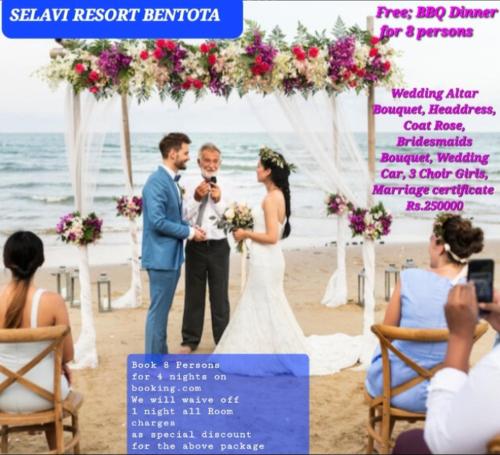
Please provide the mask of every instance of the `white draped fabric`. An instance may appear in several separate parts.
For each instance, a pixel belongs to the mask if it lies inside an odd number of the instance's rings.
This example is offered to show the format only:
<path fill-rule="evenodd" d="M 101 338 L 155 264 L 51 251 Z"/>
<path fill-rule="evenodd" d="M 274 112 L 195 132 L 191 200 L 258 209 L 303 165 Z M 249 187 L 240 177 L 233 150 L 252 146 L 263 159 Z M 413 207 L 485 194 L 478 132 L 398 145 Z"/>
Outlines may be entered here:
<path fill-rule="evenodd" d="M 82 216 L 86 216 L 91 211 L 99 170 L 100 158 L 105 138 L 107 122 L 113 104 L 113 100 L 97 102 L 94 96 L 87 94 L 75 94 L 73 88 L 68 85 L 66 94 L 65 111 L 66 126 L 65 131 L 65 142 L 75 206 Z M 96 344 L 96 335 L 93 318 L 92 303 L 92 294 L 87 246 L 82 246 L 78 248 L 81 313 L 81 329 L 79 337 L 75 345 L 75 353 L 74 368 L 95 368 L 98 363 Z"/>
<path fill-rule="evenodd" d="M 131 256 L 131 286 L 125 294 L 112 302 L 112 307 L 117 309 L 122 308 L 136 308 L 141 306 L 142 300 L 142 288 L 140 268 L 139 251 L 138 229 L 136 220 L 130 220 L 129 225 Z M 130 144 L 130 134 L 128 126 L 128 102 L 122 100 L 122 109 L 121 136 L 121 147 L 122 163 L 124 172 L 126 193 L 131 198 L 134 194 L 132 176 L 128 173 L 129 165 L 127 160 Z"/>
<path fill-rule="evenodd" d="M 323 298 L 321 303 L 329 307 L 335 307 L 340 306 L 346 303 L 348 298 L 346 264 L 346 245 L 348 233 L 348 220 L 347 213 L 344 213 L 337 217 L 337 268 L 334 272 L 329 281 Z"/>
<path fill-rule="evenodd" d="M 324 91 L 306 99 L 300 95 L 288 96 L 277 94 L 270 98 L 263 99 L 252 95 L 247 97 L 255 113 L 275 143 L 290 161 L 297 165 L 313 184 L 327 193 L 340 193 L 357 206 L 367 207 L 367 197 L 371 182 L 367 164 L 345 122 L 338 100 L 329 97 Z M 337 269 L 328 283 L 322 303 L 331 307 L 342 305 L 347 302 L 346 255 L 345 245 L 348 235 L 347 215 L 339 217 L 337 227 Z M 374 243 L 366 240 L 363 245 L 364 265 L 367 277 L 365 285 L 365 303 L 362 347 L 359 357 L 366 366 L 373 351 L 373 338 L 370 327 L 374 319 L 374 286 L 375 266 Z M 346 170 L 354 170 L 359 177 L 354 183 L 346 178 Z M 293 132 L 285 134 L 277 133 L 284 123 Z"/>

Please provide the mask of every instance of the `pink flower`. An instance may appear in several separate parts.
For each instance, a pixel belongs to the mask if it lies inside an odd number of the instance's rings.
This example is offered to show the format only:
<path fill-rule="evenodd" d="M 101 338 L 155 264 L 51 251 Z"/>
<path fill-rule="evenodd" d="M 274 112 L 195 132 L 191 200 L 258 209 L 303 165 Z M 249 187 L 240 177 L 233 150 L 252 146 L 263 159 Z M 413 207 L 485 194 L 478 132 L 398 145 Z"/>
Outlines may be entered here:
<path fill-rule="evenodd" d="M 94 82 L 98 81 L 100 77 L 99 75 L 100 74 L 95 71 L 90 71 L 89 75 L 88 76 L 89 81 Z"/>
<path fill-rule="evenodd" d="M 171 40 L 166 40 L 165 42 L 165 46 L 167 49 L 167 50 L 171 51 L 175 50 L 176 46 L 175 42 Z"/>
<path fill-rule="evenodd" d="M 300 51 L 300 52 L 295 53 L 296 59 L 300 61 L 301 61 L 305 60 L 306 56 L 306 53 L 304 51 Z"/>
<path fill-rule="evenodd" d="M 85 70 L 86 69 L 84 65 L 80 63 L 77 63 L 74 68 L 75 72 L 78 74 L 82 74 Z"/>
<path fill-rule="evenodd" d="M 308 50 L 308 54 L 310 58 L 315 58 L 317 57 L 319 53 L 319 49 L 316 47 L 312 47 Z"/>
<path fill-rule="evenodd" d="M 162 49 L 162 48 L 159 47 L 154 50 L 153 54 L 156 59 L 159 60 L 163 57 L 164 53 Z"/>
<path fill-rule="evenodd" d="M 270 70 L 270 65 L 266 62 L 262 62 L 260 66 L 262 73 L 266 73 L 267 72 Z"/>
<path fill-rule="evenodd" d="M 217 62 L 217 55 L 215 54 L 210 54 L 208 57 L 208 63 L 211 67 L 212 66 Z"/>
<path fill-rule="evenodd" d="M 143 60 L 147 60 L 149 56 L 149 52 L 146 50 L 142 50 L 140 54 L 140 58 Z"/>

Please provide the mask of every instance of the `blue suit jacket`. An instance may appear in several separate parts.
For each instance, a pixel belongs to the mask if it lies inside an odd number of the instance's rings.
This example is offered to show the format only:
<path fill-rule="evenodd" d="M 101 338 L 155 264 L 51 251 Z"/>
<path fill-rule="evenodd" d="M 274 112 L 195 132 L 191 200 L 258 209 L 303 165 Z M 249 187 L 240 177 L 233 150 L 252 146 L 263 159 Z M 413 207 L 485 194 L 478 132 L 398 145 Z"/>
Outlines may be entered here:
<path fill-rule="evenodd" d="M 184 261 L 183 240 L 189 236 L 190 230 L 188 224 L 182 220 L 182 203 L 179 199 L 178 190 L 174 181 L 161 165 L 148 179 L 143 189 L 143 227 L 142 250 L 142 267 L 146 269 L 165 270 L 178 270 Z"/>

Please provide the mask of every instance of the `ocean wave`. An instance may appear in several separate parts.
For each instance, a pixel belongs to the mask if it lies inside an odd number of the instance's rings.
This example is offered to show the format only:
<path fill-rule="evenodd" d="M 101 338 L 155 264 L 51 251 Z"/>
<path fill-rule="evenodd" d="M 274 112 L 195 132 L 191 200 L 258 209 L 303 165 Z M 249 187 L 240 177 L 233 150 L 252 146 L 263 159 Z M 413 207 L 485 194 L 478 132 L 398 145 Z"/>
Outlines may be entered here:
<path fill-rule="evenodd" d="M 53 203 L 68 202 L 73 200 L 73 196 L 68 195 L 62 196 L 41 196 L 35 195 L 30 197 L 30 199 L 37 201 L 48 203 Z"/>

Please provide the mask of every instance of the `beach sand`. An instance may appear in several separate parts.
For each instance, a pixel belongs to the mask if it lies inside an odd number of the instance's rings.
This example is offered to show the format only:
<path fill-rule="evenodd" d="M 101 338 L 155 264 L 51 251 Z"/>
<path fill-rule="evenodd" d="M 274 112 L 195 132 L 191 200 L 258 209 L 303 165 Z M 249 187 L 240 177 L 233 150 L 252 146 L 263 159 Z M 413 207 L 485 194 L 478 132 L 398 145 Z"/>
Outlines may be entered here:
<path fill-rule="evenodd" d="M 85 400 L 80 412 L 82 438 L 81 445 L 82 453 L 126 453 L 126 362 L 128 354 L 143 352 L 144 326 L 148 303 L 147 275 L 143 273 L 143 289 L 144 303 L 142 308 L 129 310 L 115 310 L 109 313 L 99 313 L 95 302 L 94 310 L 99 358 L 99 368 L 74 371 L 75 389 L 83 393 Z M 328 280 L 335 267 L 336 251 L 334 246 L 313 249 L 285 251 L 287 266 L 285 287 L 289 301 L 298 320 L 306 335 L 335 333 L 360 334 L 362 329 L 362 308 L 355 303 L 357 299 L 357 274 L 362 268 L 361 247 L 352 245 L 347 248 L 349 292 L 350 302 L 345 306 L 333 309 L 322 306 L 320 302 Z M 366 449 L 367 408 L 364 402 L 364 383 L 365 372 L 348 369 L 334 375 L 311 378 L 310 410 L 310 453 L 360 453 Z M 376 255 L 376 321 L 380 321 L 384 313 L 384 270 L 389 263 L 395 263 L 399 266 L 408 258 L 413 258 L 420 268 L 428 265 L 427 244 L 377 244 Z M 182 276 L 169 317 L 169 351 L 175 353 L 180 345 L 184 287 Z M 113 296 L 117 297 L 128 289 L 131 271 L 127 265 L 92 266 L 92 281 L 95 282 L 99 273 L 105 271 L 111 276 Z M 12 435 L 9 448 L 14 452 L 37 452 L 46 450 L 44 438 L 40 435 L 30 435 Z M 233 255 L 232 260 L 230 290 L 231 306 L 237 305 L 239 293 L 239 256 Z M 491 349 L 495 334 L 490 330 L 476 345 L 473 354 L 474 362 Z M 211 352 L 214 346 L 211 334 L 210 314 L 207 310 L 204 334 L 199 349 L 200 354 Z M 37 276 L 37 286 L 55 291 L 56 283 L 50 269 L 42 269 Z M 500 241 L 491 241 L 486 245 L 485 252 L 479 257 L 488 257 L 498 261 L 500 256 Z M 80 314 L 78 309 L 69 309 L 75 341 L 80 330 Z M 407 424 L 396 424 L 394 435 L 407 428 Z M 0 272 L 0 283 L 5 283 L 9 275 Z M 68 255 L 74 250 L 68 246 Z M 92 294 L 96 296 L 95 283 Z"/>

